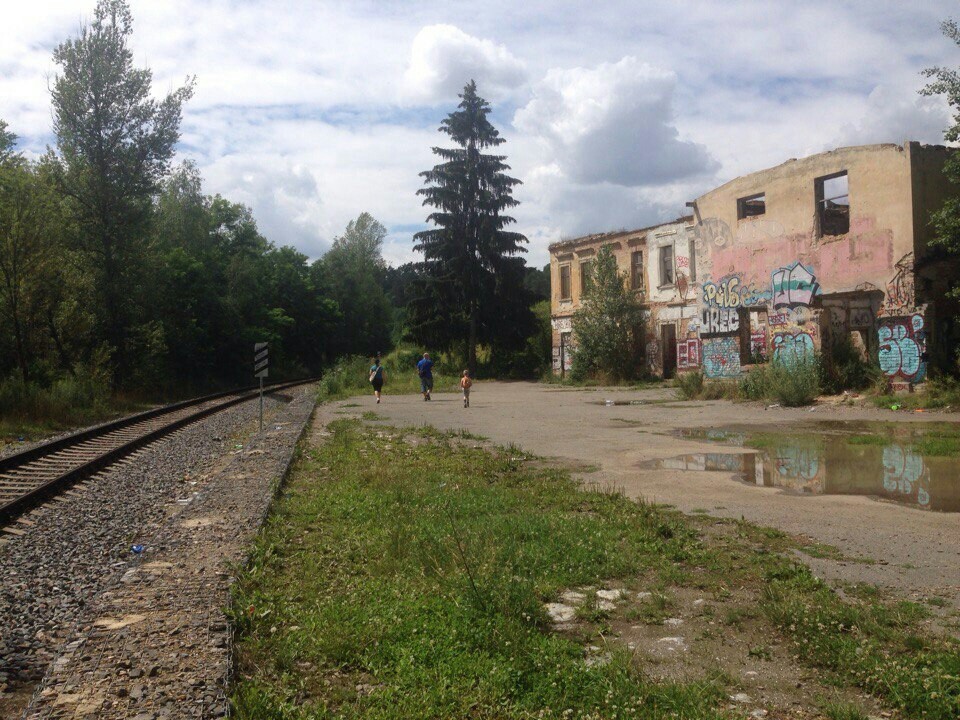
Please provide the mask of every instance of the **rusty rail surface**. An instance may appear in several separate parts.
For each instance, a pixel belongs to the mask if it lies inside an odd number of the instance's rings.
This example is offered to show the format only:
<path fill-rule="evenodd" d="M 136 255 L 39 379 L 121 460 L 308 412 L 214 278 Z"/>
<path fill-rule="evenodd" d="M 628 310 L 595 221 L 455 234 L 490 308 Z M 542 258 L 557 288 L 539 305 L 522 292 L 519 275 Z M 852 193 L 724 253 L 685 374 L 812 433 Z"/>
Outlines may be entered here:
<path fill-rule="evenodd" d="M 180 428 L 235 405 L 258 397 L 259 389 L 252 387 L 217 393 L 156 408 L 83 430 L 0 459 L 0 525 L 8 524 L 27 511 L 49 500 L 81 480 L 95 474 L 147 444 Z M 266 386 L 265 394 L 317 381 L 311 378 Z"/>

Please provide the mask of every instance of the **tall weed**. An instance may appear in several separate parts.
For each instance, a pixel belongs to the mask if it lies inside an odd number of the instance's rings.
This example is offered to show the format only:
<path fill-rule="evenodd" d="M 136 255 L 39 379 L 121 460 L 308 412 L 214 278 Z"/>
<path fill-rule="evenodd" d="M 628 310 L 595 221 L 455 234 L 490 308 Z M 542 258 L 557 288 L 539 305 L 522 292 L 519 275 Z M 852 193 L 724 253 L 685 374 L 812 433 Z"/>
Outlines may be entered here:
<path fill-rule="evenodd" d="M 820 361 L 816 358 L 803 358 L 790 363 L 775 361 L 756 367 L 739 381 L 740 394 L 747 399 L 760 400 L 775 400 L 785 406 L 793 407 L 811 404 L 820 393 Z"/>

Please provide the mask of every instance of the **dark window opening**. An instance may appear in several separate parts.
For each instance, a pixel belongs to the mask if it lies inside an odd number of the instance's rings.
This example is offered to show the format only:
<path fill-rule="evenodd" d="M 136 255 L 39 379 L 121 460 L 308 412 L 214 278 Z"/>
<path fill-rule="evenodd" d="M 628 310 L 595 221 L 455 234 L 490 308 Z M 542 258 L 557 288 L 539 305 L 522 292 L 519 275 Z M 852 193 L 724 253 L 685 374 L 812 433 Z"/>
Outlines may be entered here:
<path fill-rule="evenodd" d="M 631 288 L 634 290 L 644 290 L 643 264 L 643 252 L 638 250 L 631 253 Z"/>
<path fill-rule="evenodd" d="M 660 248 L 660 286 L 674 285 L 674 249 L 672 245 L 666 246 Z"/>
<path fill-rule="evenodd" d="M 765 193 L 759 193 L 754 195 L 748 196 L 737 200 L 737 209 L 738 219 L 742 219 L 765 214 Z"/>
<path fill-rule="evenodd" d="M 848 179 L 846 170 L 832 175 L 822 177 L 815 180 L 815 194 L 817 209 L 818 236 L 842 235 L 849 232 L 850 209 L 848 189 Z"/>
<path fill-rule="evenodd" d="M 689 244 L 689 278 L 691 282 L 696 282 L 697 278 L 697 272 L 696 241 L 691 240 Z"/>
<path fill-rule="evenodd" d="M 592 285 L 592 261 L 584 261 L 580 263 L 580 275 L 581 295 L 584 295 L 589 290 Z"/>
<path fill-rule="evenodd" d="M 560 300 L 567 300 L 571 299 L 571 280 L 570 265 L 560 266 Z"/>

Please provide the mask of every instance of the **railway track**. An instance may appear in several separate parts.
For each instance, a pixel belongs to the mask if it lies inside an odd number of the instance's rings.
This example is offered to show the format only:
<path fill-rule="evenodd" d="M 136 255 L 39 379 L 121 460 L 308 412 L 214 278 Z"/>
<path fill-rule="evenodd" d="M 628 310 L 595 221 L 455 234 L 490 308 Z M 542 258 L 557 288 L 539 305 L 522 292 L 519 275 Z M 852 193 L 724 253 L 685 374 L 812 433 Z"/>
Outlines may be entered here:
<path fill-rule="evenodd" d="M 217 412 L 258 397 L 258 389 L 246 388 L 183 401 L 129 416 L 52 441 L 13 455 L 0 459 L 0 526 L 9 524 L 24 513 L 66 491 L 82 479 L 90 477 L 164 435 Z M 315 381 L 311 379 L 271 385 L 265 388 L 265 394 Z"/>

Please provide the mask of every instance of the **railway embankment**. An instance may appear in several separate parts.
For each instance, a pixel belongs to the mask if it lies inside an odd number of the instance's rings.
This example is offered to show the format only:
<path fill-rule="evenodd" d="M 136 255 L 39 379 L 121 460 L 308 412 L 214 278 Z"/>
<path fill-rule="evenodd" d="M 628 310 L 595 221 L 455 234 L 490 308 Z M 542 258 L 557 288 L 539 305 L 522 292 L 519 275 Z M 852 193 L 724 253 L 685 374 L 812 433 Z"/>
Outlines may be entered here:
<path fill-rule="evenodd" d="M 257 434 L 257 402 L 243 403 L 179 430 L 77 486 L 61 498 L 19 519 L 0 551 L 0 717 L 18 717 L 29 704 L 25 717 L 209 717 L 227 712 L 223 689 L 229 667 L 230 637 L 224 613 L 234 569 L 240 563 L 295 450 L 297 440 L 314 407 L 315 388 L 302 385 L 266 398 L 266 422 L 263 436 Z"/>

